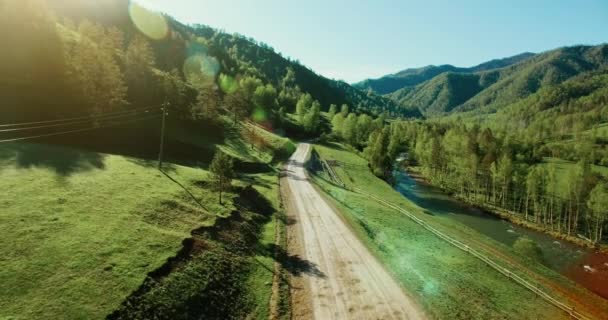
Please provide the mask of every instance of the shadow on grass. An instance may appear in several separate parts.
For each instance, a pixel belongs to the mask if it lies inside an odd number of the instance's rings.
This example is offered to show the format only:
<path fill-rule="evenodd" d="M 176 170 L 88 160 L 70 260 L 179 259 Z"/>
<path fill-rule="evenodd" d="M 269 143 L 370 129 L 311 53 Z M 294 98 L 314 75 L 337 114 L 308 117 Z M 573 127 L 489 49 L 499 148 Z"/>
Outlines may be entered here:
<path fill-rule="evenodd" d="M 105 169 L 104 160 L 105 156 L 99 153 L 82 151 L 70 148 L 28 143 L 8 143 L 0 146 L 0 162 L 8 164 L 13 160 L 17 168 L 45 168 L 53 171 L 60 176 L 65 177 L 69 176 L 75 173 L 88 171 L 96 169 Z"/>
<path fill-rule="evenodd" d="M 209 211 L 191 192 L 191 191 L 178 181 L 162 170 L 159 170 L 162 174 L 182 188 L 202 209 L 208 212 Z"/>

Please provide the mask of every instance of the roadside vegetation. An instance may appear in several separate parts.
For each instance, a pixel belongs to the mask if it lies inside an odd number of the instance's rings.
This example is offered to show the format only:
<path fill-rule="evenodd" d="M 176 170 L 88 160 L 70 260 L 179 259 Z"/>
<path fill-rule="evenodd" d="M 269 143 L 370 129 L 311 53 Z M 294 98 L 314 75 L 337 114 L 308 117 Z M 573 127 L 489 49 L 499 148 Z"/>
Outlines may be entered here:
<path fill-rule="evenodd" d="M 425 230 L 405 216 L 376 202 L 364 194 L 371 194 L 404 208 L 440 230 L 497 259 L 506 266 L 521 274 L 555 296 L 576 306 L 577 310 L 602 317 L 608 314 L 608 305 L 600 298 L 529 257 L 527 248 L 522 255 L 512 248 L 497 242 L 459 223 L 429 214 L 406 199 L 388 184 L 371 173 L 367 160 L 358 155 L 357 151 L 346 145 L 331 143 L 326 145 L 318 145 L 314 148 L 324 160 L 339 160 L 334 169 L 346 185 L 346 189 L 331 183 L 321 171 L 313 176 L 315 181 L 330 197 L 340 209 L 353 228 L 377 256 L 386 264 L 403 286 L 415 295 L 431 317 L 436 318 L 480 319 L 495 318 L 567 318 L 567 315 L 470 255 L 452 246 Z M 362 193 L 349 191 L 353 186 L 362 189 Z"/>

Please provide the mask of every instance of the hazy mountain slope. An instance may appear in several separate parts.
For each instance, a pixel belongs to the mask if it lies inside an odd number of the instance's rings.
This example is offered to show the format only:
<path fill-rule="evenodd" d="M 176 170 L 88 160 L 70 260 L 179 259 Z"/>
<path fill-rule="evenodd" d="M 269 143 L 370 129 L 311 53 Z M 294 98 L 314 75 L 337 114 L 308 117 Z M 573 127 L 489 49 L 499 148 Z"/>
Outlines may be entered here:
<path fill-rule="evenodd" d="M 559 84 L 572 77 L 580 74 L 597 70 L 608 65 L 608 44 L 598 46 L 579 46 L 562 48 L 547 52 L 522 63 L 501 70 L 498 81 L 485 90 L 456 109 L 456 111 L 464 111 L 483 108 L 485 112 L 492 112 L 536 92 L 543 87 Z"/>
<path fill-rule="evenodd" d="M 556 49 L 533 57 L 519 63 L 503 68 L 469 74 L 452 74 L 448 77 L 444 74 L 438 76 L 413 88 L 404 88 L 393 93 L 388 96 L 400 103 L 403 108 L 417 108 L 426 116 L 435 116 L 451 112 L 458 112 L 475 110 L 478 112 L 491 113 L 527 97 L 542 88 L 561 83 L 571 77 L 600 69 L 608 64 L 608 45 L 592 46 L 579 46 Z M 490 63 L 486 67 L 497 64 Z M 478 68 L 484 70 L 484 65 Z"/>
<path fill-rule="evenodd" d="M 445 72 L 471 73 L 506 67 L 518 63 L 535 55 L 532 53 L 523 53 L 518 55 L 502 59 L 497 59 L 489 61 L 473 67 L 467 68 L 457 67 L 450 65 L 432 66 L 428 66 L 420 68 L 407 69 L 394 74 L 385 76 L 378 79 L 367 79 L 361 82 L 354 84 L 354 87 L 363 90 L 371 90 L 379 94 L 387 94 L 392 93 L 401 89 L 415 86 Z"/>

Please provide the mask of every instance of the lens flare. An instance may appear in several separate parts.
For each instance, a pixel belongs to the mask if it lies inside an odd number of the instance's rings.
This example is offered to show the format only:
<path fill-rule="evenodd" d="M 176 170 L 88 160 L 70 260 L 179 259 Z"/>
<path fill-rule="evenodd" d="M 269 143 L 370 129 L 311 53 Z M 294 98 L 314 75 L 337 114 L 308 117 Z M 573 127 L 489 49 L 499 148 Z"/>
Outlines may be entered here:
<path fill-rule="evenodd" d="M 163 15 L 158 12 L 152 11 L 143 7 L 136 2 L 131 1 L 129 5 L 129 14 L 133 23 L 141 33 L 154 40 L 161 40 L 166 38 L 169 33 L 169 27 L 167 22 Z"/>
<path fill-rule="evenodd" d="M 188 57 L 184 63 L 183 72 L 188 82 L 192 84 L 199 84 L 206 85 L 215 83 L 215 80 L 220 69 L 220 65 L 217 59 L 213 57 L 201 54 L 198 54 L 193 56 Z"/>
<path fill-rule="evenodd" d="M 257 107 L 256 107 L 252 115 L 252 118 L 255 122 L 262 123 L 266 122 L 268 118 L 266 112 L 263 108 Z"/>
<path fill-rule="evenodd" d="M 222 74 L 221 74 L 219 78 L 219 86 L 222 91 L 227 94 L 231 94 L 235 92 L 238 88 L 238 83 L 235 78 L 232 77 L 228 75 Z"/>

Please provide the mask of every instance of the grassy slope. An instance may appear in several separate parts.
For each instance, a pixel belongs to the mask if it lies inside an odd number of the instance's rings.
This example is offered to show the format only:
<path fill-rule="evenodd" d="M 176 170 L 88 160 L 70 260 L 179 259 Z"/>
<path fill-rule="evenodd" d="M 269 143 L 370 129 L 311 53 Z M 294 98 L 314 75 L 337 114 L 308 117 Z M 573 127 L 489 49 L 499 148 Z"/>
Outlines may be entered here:
<path fill-rule="evenodd" d="M 7 258 L 0 269 L 0 280 L 3 284 L 0 301 L 1 316 L 17 316 L 25 318 L 57 318 L 102 317 L 114 308 L 124 297 L 140 285 L 147 273 L 155 269 L 180 248 L 182 239 L 188 237 L 191 229 L 214 222 L 214 214 L 199 207 L 189 199 L 182 196 L 182 188 L 155 170 L 154 164 L 116 156 L 97 154 L 104 168 L 86 167 L 69 175 L 59 175 L 53 167 L 42 165 L 23 167 L 14 164 L 14 159 L 5 159 L 0 172 L 3 192 L 0 196 L 0 231 L 3 235 L 0 255 Z M 186 181 L 206 179 L 206 171 L 177 166 L 172 166 L 171 175 L 179 180 Z M 64 148 L 45 148 L 49 157 L 60 156 Z M 229 214 L 228 208 L 209 207 L 216 214 Z M 211 194 L 200 193 L 201 201 L 211 203 Z M 41 148 L 36 145 L 28 145 L 27 148 Z M 168 210 L 176 205 L 178 210 Z"/>
<path fill-rule="evenodd" d="M 181 186 L 166 177 L 156 170 L 156 163 L 133 158 L 31 144 L 0 145 L 0 185 L 4 192 L 0 196 L 0 231 L 3 235 L 0 245 L 0 256 L 5 257 L 0 263 L 0 317 L 33 318 L 102 318 L 116 308 L 120 302 L 141 284 L 148 272 L 155 270 L 180 249 L 182 240 L 190 236 L 190 231 L 205 225 L 213 225 L 216 216 L 226 216 L 235 208 L 230 201 L 224 206 L 217 205 L 217 194 L 202 186 L 210 178 L 205 170 L 168 164 L 166 168 L 169 175 L 184 186 L 203 204 L 204 208 L 194 201 Z M 272 258 L 260 255 L 248 280 L 252 289 L 251 294 L 256 301 L 255 318 L 267 318 L 271 287 L 266 284 L 272 281 Z M 234 181 L 237 186 L 251 184 L 277 208 L 277 183 L 274 171 L 266 173 L 243 175 L 241 181 Z M 220 148 L 243 161 L 264 162 L 271 158 L 270 152 L 244 148 L 240 136 L 228 137 Z M 262 244 L 274 242 L 274 217 L 264 228 Z M 291 143 L 270 133 L 262 133 L 273 147 Z"/>
<path fill-rule="evenodd" d="M 414 294 L 432 317 L 437 318 L 481 319 L 496 318 L 556 318 L 565 317 L 562 313 L 527 290 L 512 282 L 474 258 L 440 240 L 405 217 L 370 200 L 367 197 L 338 188 L 317 177 L 315 179 L 322 188 L 328 192 L 343 211 L 353 227 L 410 292 Z M 416 207 L 387 184 L 373 176 L 369 171 L 365 160 L 348 151 L 344 150 L 338 144 L 330 148 L 317 145 L 317 149 L 323 158 L 337 159 L 347 163 L 347 167 L 336 169 L 346 184 L 354 184 L 370 193 L 402 206 L 458 239 L 466 239 L 468 243 L 482 242 L 504 253 L 516 261 L 524 263 L 534 271 L 551 278 L 577 293 L 581 292 L 580 288 L 576 288 L 566 279 L 541 266 L 535 266 L 529 261 L 512 253 L 510 248 L 505 247 L 462 225 L 428 215 L 420 208 Z"/>

